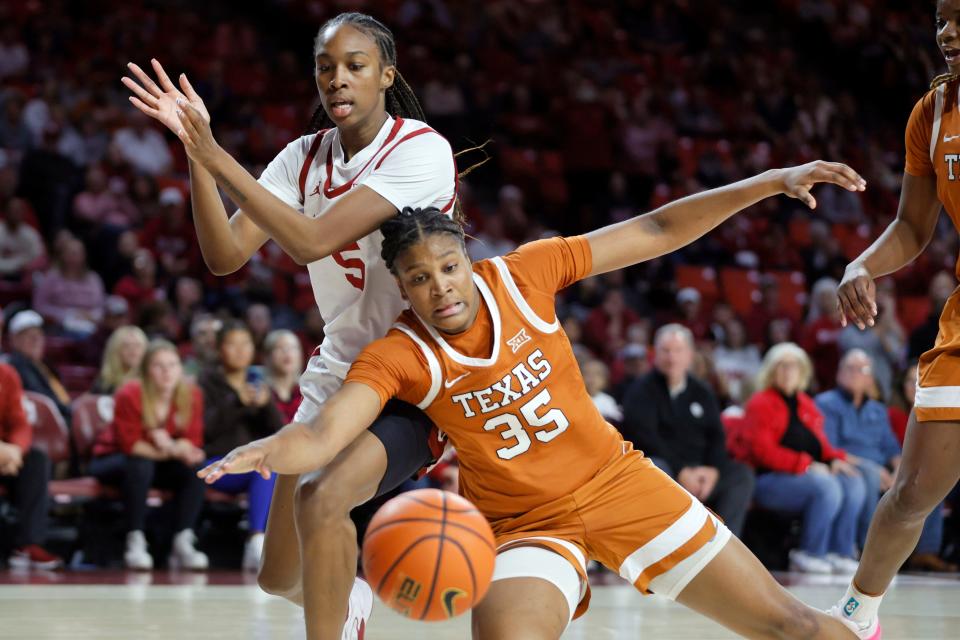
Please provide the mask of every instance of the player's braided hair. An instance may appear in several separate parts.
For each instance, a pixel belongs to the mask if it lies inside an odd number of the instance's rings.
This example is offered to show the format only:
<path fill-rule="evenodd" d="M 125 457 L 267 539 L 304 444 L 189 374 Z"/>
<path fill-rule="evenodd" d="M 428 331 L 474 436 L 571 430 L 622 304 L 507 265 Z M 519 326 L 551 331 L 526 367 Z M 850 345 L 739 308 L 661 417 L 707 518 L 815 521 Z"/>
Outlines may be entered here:
<path fill-rule="evenodd" d="M 465 235 L 461 223 L 448 216 L 435 207 L 419 208 L 405 207 L 399 214 L 383 223 L 380 228 L 383 237 L 381 255 L 388 269 L 396 276 L 395 263 L 398 256 L 411 246 L 434 234 L 448 234 L 456 238 L 465 250 Z"/>
<path fill-rule="evenodd" d="M 366 34 L 376 42 L 383 65 L 396 67 L 397 63 L 396 45 L 392 32 L 381 22 L 369 15 L 357 12 L 347 12 L 340 14 L 329 20 L 321 26 L 315 39 L 314 52 L 320 46 L 321 40 L 328 29 L 347 24 Z M 426 121 L 426 117 L 416 95 L 397 69 L 393 84 L 385 91 L 385 109 L 391 116 Z M 308 135 L 326 128 L 332 128 L 334 124 L 320 103 L 312 116 L 307 131 Z M 456 153 L 454 157 L 477 150 L 484 152 L 485 158 L 457 175 L 457 181 L 491 159 L 484 150 L 487 143 Z M 461 223 L 465 222 L 465 217 L 458 198 L 454 206 L 454 218 Z"/>
<path fill-rule="evenodd" d="M 960 77 L 956 74 L 947 73 L 935 77 L 931 82 L 930 89 L 934 89 L 942 85 L 952 81 Z"/>

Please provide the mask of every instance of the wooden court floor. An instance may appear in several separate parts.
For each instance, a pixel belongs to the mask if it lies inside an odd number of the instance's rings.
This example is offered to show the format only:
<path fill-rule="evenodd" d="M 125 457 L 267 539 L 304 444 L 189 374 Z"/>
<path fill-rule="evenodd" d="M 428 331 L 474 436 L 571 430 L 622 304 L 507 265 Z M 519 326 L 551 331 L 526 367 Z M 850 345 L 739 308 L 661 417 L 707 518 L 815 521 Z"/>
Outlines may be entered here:
<path fill-rule="evenodd" d="M 186 575 L 157 572 L 150 574 L 98 573 L 26 576 L 0 572 L 0 638 L 85 640 L 170 639 L 294 639 L 303 637 L 301 609 L 263 593 L 249 580 L 237 574 Z M 656 597 L 642 597 L 624 583 L 594 586 L 590 612 L 572 624 L 563 638 L 583 640 L 623 639 L 627 638 L 707 640 L 736 637 L 707 620 L 674 604 Z M 884 639 L 892 640 L 960 639 L 960 576 L 937 577 L 899 576 L 883 606 Z M 433 624 L 411 622 L 376 604 L 367 635 L 368 640 L 469 638 L 468 618 Z M 830 577 L 815 579 L 785 573 L 777 577 L 804 601 L 821 608 L 830 605 L 842 594 L 847 580 Z"/>

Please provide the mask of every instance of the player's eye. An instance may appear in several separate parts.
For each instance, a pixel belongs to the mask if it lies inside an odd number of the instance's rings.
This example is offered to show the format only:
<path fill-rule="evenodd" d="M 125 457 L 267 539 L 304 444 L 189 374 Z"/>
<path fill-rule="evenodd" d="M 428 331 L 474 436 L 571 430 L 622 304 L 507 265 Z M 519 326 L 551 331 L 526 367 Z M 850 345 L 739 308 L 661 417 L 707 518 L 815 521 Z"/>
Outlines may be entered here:
<path fill-rule="evenodd" d="M 349 66 L 350 70 L 355 72 L 361 70 L 364 66 L 364 65 L 357 63 L 351 63 Z"/>
<path fill-rule="evenodd" d="M 935 21 L 936 26 L 938 30 L 942 30 L 946 23 L 946 21 L 941 17 L 937 17 Z"/>
<path fill-rule="evenodd" d="M 329 72 L 330 68 L 330 65 L 326 64 L 317 64 L 316 68 L 318 73 L 325 73 Z"/>
<path fill-rule="evenodd" d="M 452 272 L 458 267 L 457 263 L 453 263 L 449 264 L 444 267 L 444 271 L 448 273 Z"/>

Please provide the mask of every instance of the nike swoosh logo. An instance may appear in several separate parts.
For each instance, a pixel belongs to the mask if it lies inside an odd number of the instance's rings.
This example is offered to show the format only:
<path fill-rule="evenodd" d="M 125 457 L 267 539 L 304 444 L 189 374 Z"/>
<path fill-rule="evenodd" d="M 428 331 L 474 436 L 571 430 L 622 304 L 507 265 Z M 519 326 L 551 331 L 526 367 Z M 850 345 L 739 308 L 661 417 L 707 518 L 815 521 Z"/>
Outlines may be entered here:
<path fill-rule="evenodd" d="M 448 389 L 450 388 L 459 381 L 464 378 L 471 374 L 468 372 L 452 380 L 448 380 L 444 382 L 445 388 Z"/>
<path fill-rule="evenodd" d="M 944 134 L 943 142 L 946 143 L 956 139 L 960 138 L 960 135 L 949 136 L 945 135 Z"/>

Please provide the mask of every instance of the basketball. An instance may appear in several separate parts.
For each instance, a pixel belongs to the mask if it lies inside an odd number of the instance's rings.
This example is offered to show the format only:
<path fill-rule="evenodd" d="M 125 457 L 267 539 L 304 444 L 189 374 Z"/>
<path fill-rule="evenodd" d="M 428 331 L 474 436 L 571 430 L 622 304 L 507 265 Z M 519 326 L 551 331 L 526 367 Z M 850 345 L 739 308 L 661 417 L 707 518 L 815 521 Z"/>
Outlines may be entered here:
<path fill-rule="evenodd" d="M 460 615 L 475 606 L 484 597 L 491 581 L 495 560 L 494 536 L 488 523 L 472 503 L 458 495 L 436 489 L 421 489 L 402 494 L 384 504 L 372 518 L 364 538 L 362 559 L 366 579 L 381 601 L 394 610 L 412 619 L 427 621 L 440 621 Z"/>

